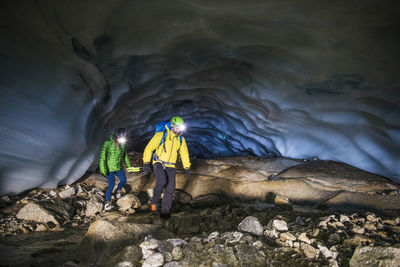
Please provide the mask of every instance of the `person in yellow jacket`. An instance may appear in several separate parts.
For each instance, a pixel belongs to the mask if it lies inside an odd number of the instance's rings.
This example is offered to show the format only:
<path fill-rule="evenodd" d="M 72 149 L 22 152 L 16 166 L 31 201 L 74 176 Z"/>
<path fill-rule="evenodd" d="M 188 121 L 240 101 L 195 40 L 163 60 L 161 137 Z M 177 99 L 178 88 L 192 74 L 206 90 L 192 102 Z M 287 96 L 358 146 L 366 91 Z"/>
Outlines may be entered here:
<path fill-rule="evenodd" d="M 161 217 L 167 219 L 170 217 L 170 210 L 172 203 L 172 197 L 175 187 L 175 168 L 177 157 L 179 152 L 182 163 L 186 173 L 186 179 L 190 176 L 190 164 L 189 154 L 185 138 L 182 135 L 185 126 L 182 118 L 178 116 L 174 116 L 171 121 L 160 127 L 164 128 L 157 131 L 145 148 L 143 156 L 143 171 L 147 172 L 151 172 L 150 161 L 152 159 L 156 180 L 156 184 L 153 190 L 153 197 L 151 201 L 151 211 L 159 211 L 158 204 L 162 191 L 164 189 L 164 195 L 162 200 Z"/>

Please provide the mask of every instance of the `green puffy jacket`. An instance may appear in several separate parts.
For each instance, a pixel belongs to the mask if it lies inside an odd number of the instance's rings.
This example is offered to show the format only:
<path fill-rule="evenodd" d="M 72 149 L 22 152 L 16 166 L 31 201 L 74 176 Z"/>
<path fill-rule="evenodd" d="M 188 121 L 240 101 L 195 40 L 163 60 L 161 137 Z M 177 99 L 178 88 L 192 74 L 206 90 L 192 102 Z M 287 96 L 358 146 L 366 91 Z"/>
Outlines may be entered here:
<path fill-rule="evenodd" d="M 100 172 L 105 176 L 110 172 L 119 171 L 123 169 L 122 160 L 124 159 L 126 164 L 128 168 L 132 166 L 131 165 L 127 154 L 126 145 L 122 144 L 118 145 L 114 143 L 114 135 L 112 135 L 109 140 L 105 141 L 100 156 L 100 160 L 99 164 L 100 168 Z"/>

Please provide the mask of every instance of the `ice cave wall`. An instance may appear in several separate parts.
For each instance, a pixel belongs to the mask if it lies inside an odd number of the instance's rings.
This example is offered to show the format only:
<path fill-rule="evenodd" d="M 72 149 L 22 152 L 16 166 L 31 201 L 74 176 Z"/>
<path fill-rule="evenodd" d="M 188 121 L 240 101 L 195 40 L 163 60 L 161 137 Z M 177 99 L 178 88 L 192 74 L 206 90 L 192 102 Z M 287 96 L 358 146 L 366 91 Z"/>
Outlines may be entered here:
<path fill-rule="evenodd" d="M 178 114 L 187 121 L 189 129 L 186 135 L 192 157 L 216 157 L 236 155 L 276 156 L 329 159 L 341 161 L 400 181 L 400 75 L 398 65 L 400 41 L 400 4 L 396 1 L 260 1 L 213 1 L 203 0 L 175 1 L 107 1 L 27 0 L 23 1 L 1 1 L 0 84 L 0 194 L 17 193 L 36 186 L 51 187 L 76 180 L 96 165 L 99 148 L 114 127 L 124 127 L 130 130 L 130 149 L 142 151 L 157 122 Z"/>

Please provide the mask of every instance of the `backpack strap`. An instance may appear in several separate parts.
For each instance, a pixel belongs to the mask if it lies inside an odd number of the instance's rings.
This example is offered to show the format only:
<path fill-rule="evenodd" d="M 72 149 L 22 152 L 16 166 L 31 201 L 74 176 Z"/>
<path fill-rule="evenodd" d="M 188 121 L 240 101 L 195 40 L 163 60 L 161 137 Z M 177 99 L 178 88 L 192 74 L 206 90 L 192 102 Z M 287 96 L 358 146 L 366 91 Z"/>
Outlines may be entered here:
<path fill-rule="evenodd" d="M 163 145 L 163 149 L 165 153 L 166 152 L 165 141 L 168 134 L 167 129 L 166 131 L 165 127 L 168 127 L 170 131 L 171 131 L 171 130 L 168 123 L 164 125 L 163 130 L 164 133 L 159 145 Z M 179 136 L 180 142 L 180 147 L 181 147 L 183 140 L 181 135 Z"/>

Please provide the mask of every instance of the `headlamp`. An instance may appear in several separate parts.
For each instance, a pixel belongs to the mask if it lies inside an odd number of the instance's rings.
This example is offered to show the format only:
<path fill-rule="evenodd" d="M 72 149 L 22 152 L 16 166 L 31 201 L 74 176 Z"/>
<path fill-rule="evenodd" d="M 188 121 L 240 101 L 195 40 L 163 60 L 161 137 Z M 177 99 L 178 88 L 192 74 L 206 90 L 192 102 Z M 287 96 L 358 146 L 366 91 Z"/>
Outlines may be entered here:
<path fill-rule="evenodd" d="M 125 144 L 126 142 L 126 138 L 124 137 L 120 137 L 116 140 L 121 144 Z"/>
<path fill-rule="evenodd" d="M 186 130 L 186 126 L 183 124 L 179 126 L 178 125 L 178 129 L 182 132 Z"/>

